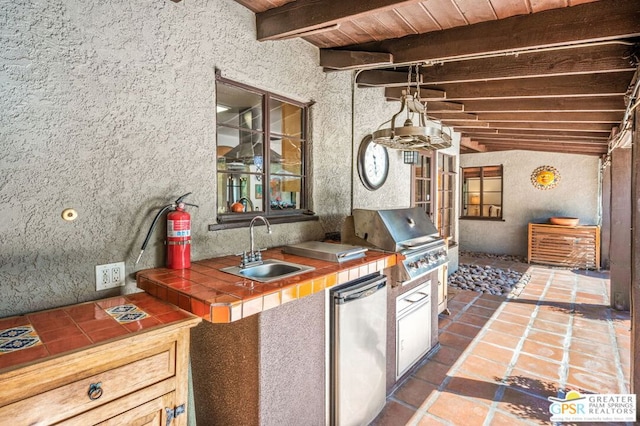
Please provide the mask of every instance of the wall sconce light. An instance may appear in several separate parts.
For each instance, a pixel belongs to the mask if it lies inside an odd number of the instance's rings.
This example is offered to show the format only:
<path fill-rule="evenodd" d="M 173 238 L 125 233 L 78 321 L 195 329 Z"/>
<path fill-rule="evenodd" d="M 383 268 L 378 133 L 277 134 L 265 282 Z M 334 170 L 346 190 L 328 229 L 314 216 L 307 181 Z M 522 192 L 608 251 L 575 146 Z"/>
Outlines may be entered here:
<path fill-rule="evenodd" d="M 403 154 L 404 164 L 418 164 L 419 153 L 416 151 L 403 151 Z"/>

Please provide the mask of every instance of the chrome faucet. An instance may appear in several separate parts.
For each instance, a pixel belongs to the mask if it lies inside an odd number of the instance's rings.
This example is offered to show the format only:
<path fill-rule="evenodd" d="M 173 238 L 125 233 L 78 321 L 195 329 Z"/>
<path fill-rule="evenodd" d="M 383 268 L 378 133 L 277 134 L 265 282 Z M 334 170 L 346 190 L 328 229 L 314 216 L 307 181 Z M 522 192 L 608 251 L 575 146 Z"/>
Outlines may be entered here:
<path fill-rule="evenodd" d="M 267 227 L 267 233 L 270 234 L 272 233 L 269 221 L 265 217 L 261 216 L 255 216 L 251 221 L 249 226 L 250 234 L 250 250 L 247 254 L 246 252 L 242 254 L 242 258 L 241 267 L 245 267 L 262 263 L 262 258 L 260 250 L 255 250 L 254 245 L 254 230 L 253 232 L 254 225 L 257 220 L 262 220 Z"/>

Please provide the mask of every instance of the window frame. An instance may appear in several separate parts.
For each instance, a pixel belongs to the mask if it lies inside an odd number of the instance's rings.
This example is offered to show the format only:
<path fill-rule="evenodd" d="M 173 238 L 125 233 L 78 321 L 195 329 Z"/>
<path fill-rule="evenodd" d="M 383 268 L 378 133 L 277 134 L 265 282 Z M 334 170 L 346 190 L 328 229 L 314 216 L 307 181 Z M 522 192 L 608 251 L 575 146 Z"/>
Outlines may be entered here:
<path fill-rule="evenodd" d="M 222 84 L 261 96 L 261 106 L 262 122 L 259 130 L 250 129 L 250 132 L 261 134 L 264 152 L 263 159 L 263 176 L 264 182 L 270 182 L 272 177 L 280 175 L 272 170 L 270 159 L 271 142 L 272 138 L 278 138 L 278 140 L 295 139 L 302 142 L 300 172 L 301 183 L 300 192 L 300 208 L 289 210 L 279 210 L 271 207 L 268 194 L 269 188 L 265 188 L 263 182 L 263 201 L 262 210 L 238 213 L 227 212 L 223 213 L 218 211 L 220 204 L 225 201 L 218 198 L 218 188 L 216 192 L 216 219 L 217 223 L 209 225 L 209 230 L 213 230 L 244 227 L 248 226 L 253 218 L 258 215 L 266 217 L 271 223 L 284 223 L 314 220 L 319 219 L 310 209 L 312 182 L 309 175 L 310 167 L 310 108 L 314 102 L 300 102 L 272 92 L 228 79 L 222 76 L 219 70 L 216 70 L 216 107 L 221 104 L 218 101 L 218 85 Z M 292 105 L 301 109 L 301 126 L 299 138 L 284 134 L 282 128 L 280 133 L 271 129 L 271 101 L 281 102 Z M 216 141 L 215 148 L 218 148 L 219 128 L 234 128 L 234 126 L 218 123 L 216 118 Z M 230 174 L 220 170 L 216 161 L 215 172 L 215 178 L 218 186 L 220 176 Z"/>
<path fill-rule="evenodd" d="M 432 151 L 418 151 L 418 164 L 412 164 L 411 195 L 411 205 L 415 207 L 419 207 L 426 212 L 429 218 L 434 221 L 435 191 L 434 186 L 435 180 L 435 159 Z M 426 200 L 418 201 L 416 195 L 420 188 L 425 191 Z M 429 176 L 418 175 L 418 169 L 427 170 Z"/>
<path fill-rule="evenodd" d="M 494 165 L 460 167 L 461 180 L 460 184 L 461 190 L 461 198 L 460 200 L 461 206 L 459 219 L 468 220 L 504 221 L 504 168 L 503 164 L 492 164 Z M 485 215 L 484 209 L 485 205 L 493 206 L 496 203 L 485 203 L 486 192 L 485 188 L 486 184 L 486 179 L 497 177 L 498 176 L 489 176 L 485 174 L 485 169 L 495 169 L 496 167 L 499 171 L 500 183 L 500 201 L 499 214 L 496 216 L 491 216 L 491 209 L 489 209 L 489 215 Z M 479 169 L 479 174 L 478 178 L 480 184 L 477 214 L 469 214 L 468 205 L 474 205 L 466 202 L 466 195 L 472 191 L 465 187 L 467 178 L 464 170 Z M 494 193 L 499 191 L 490 191 Z"/>
<path fill-rule="evenodd" d="M 436 200 L 436 217 L 437 215 L 436 227 L 440 235 L 447 243 L 447 247 L 454 247 L 457 243 L 455 238 L 456 228 L 456 204 L 455 206 L 457 184 L 456 179 L 456 156 L 438 152 L 437 159 L 436 184 L 437 197 Z M 445 218 L 445 212 L 448 212 L 448 226 L 449 231 L 446 236 L 443 233 Z M 444 188 L 446 177 L 450 178 L 450 188 Z M 449 192 L 449 196 L 445 198 L 445 192 Z"/>

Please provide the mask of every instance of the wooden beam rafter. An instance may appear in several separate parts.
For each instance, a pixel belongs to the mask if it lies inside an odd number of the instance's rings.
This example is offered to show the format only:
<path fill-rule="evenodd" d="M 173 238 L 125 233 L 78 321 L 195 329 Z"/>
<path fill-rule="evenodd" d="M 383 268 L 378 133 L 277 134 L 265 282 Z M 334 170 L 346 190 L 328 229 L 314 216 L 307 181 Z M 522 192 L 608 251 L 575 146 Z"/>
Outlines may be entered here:
<path fill-rule="evenodd" d="M 597 141 L 602 142 L 610 140 L 605 132 L 600 133 L 594 132 L 580 132 L 558 131 L 532 130 L 517 130 L 519 129 L 505 130 L 480 128 L 476 129 L 468 128 L 464 132 L 465 135 L 473 138 L 491 137 L 496 139 L 529 138 L 556 140 L 564 139 L 568 140 Z"/>
<path fill-rule="evenodd" d="M 599 42 L 640 36 L 640 9 L 636 0 L 607 0 L 554 9 L 526 15 L 515 16 L 495 21 L 490 21 L 438 31 L 357 45 L 360 50 L 387 52 L 393 54 L 396 63 L 437 62 L 452 59 L 471 58 L 491 54 L 511 53 L 537 49 Z"/>
<path fill-rule="evenodd" d="M 596 74 L 565 76 L 542 77 L 482 82 L 474 82 L 454 84 L 444 84 L 436 86 L 427 85 L 421 87 L 421 92 L 425 89 L 434 89 L 446 91 L 446 99 L 458 101 L 477 99 L 542 98 L 582 96 L 604 96 L 623 95 L 627 92 L 629 83 L 633 76 L 633 72 L 616 73 L 616 78 L 612 78 L 609 74 Z M 385 89 L 385 98 L 400 98 L 402 88 L 391 87 Z"/>
<path fill-rule="evenodd" d="M 481 144 L 476 141 L 471 140 L 471 138 L 467 137 L 462 137 L 460 141 L 461 147 L 462 148 L 463 147 L 474 152 L 486 152 L 487 150 L 486 146 L 485 146 Z"/>
<path fill-rule="evenodd" d="M 562 111 L 585 112 L 589 111 L 618 112 L 624 112 L 626 107 L 623 96 L 615 95 L 617 96 L 585 96 L 546 98 L 522 98 L 504 99 L 464 100 L 464 112 L 481 113 L 504 112 L 557 112 Z M 435 100 L 427 105 L 428 109 L 436 108 L 439 101 Z"/>
<path fill-rule="evenodd" d="M 539 129 L 520 129 L 516 128 L 506 129 L 500 129 L 485 127 L 480 127 L 466 126 L 465 129 L 454 127 L 454 131 L 463 132 L 468 135 L 481 134 L 508 135 L 519 135 L 562 136 L 570 138 L 574 138 L 609 139 L 610 129 L 592 130 L 575 130 Z"/>
<path fill-rule="evenodd" d="M 362 51 L 340 50 L 322 49 L 320 52 L 320 61 L 325 69 L 342 70 L 358 69 L 384 65 L 389 65 L 393 63 L 393 57 L 390 53 L 370 52 Z"/>
<path fill-rule="evenodd" d="M 626 42 L 619 41 L 603 44 L 580 46 L 558 50 L 526 52 L 515 55 L 509 55 L 471 60 L 450 62 L 420 68 L 424 84 L 438 84 L 522 78 L 613 72 L 634 71 L 635 67 L 629 59 L 629 52 L 633 45 Z"/>
<path fill-rule="evenodd" d="M 561 123 L 540 123 L 532 122 L 534 123 L 522 122 L 487 122 L 488 127 L 499 129 L 523 129 L 556 130 L 595 131 L 609 132 L 615 126 L 605 123 L 573 123 L 569 122 Z"/>
<path fill-rule="evenodd" d="M 475 113 L 476 119 L 487 121 L 516 122 L 554 122 L 597 123 L 618 123 L 623 119 L 624 112 L 556 112 L 552 113 L 542 112 L 500 112 L 498 113 Z M 445 114 L 440 114 L 438 118 L 445 119 L 456 119 L 457 113 L 447 113 Z"/>
<path fill-rule="evenodd" d="M 414 72 L 410 73 L 401 71 L 387 70 L 366 70 L 359 73 L 356 78 L 356 83 L 360 88 L 371 87 L 406 87 L 409 85 L 424 84 L 420 74 L 418 78 Z"/>
<path fill-rule="evenodd" d="M 313 33 L 320 29 L 338 25 L 343 21 L 350 20 L 368 14 L 375 13 L 418 2 L 418 0 L 383 0 L 353 1 L 319 0 L 298 0 L 256 14 L 257 39 L 261 41 L 288 38 Z"/>

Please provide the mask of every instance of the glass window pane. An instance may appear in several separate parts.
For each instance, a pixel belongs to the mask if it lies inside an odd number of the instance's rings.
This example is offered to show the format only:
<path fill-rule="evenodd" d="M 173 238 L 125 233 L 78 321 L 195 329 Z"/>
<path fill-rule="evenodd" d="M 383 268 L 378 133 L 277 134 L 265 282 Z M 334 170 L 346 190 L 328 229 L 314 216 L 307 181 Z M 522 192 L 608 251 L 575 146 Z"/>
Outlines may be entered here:
<path fill-rule="evenodd" d="M 262 176 L 246 173 L 249 168 L 247 167 L 244 171 L 239 169 L 234 173 L 218 173 L 218 180 L 217 184 L 218 196 L 218 213 L 238 213 L 256 211 L 262 210 L 262 193 L 261 188 L 263 180 Z"/>
<path fill-rule="evenodd" d="M 224 138 L 223 142 L 219 136 L 217 150 L 217 158 L 218 168 L 221 170 L 227 169 L 230 164 L 241 165 L 251 165 L 256 167 L 254 171 L 261 172 L 263 168 L 263 160 L 264 156 L 262 139 L 262 135 L 258 134 L 251 134 L 250 137 L 242 139 L 242 132 L 237 132 L 238 139 Z"/>
<path fill-rule="evenodd" d="M 481 175 L 481 168 L 479 167 L 472 167 L 468 168 L 463 169 L 463 175 L 464 179 L 471 178 L 479 178 Z"/>
<path fill-rule="evenodd" d="M 293 177 L 277 175 L 272 175 L 269 186 L 269 200 L 271 209 L 276 210 L 297 209 L 301 208 L 300 204 L 301 196 L 301 189 L 303 181 L 301 177 Z"/>
<path fill-rule="evenodd" d="M 294 139 L 287 138 L 281 139 L 272 136 L 271 141 L 271 163 L 274 170 L 285 170 L 290 173 L 300 175 L 302 174 L 303 166 L 302 160 L 304 149 L 304 142 Z"/>
<path fill-rule="evenodd" d="M 492 217 L 502 217 L 502 165 L 489 166 L 465 168 L 461 171 L 464 178 L 462 187 L 463 195 L 463 201 L 467 206 L 463 214 L 471 216 Z"/>
<path fill-rule="evenodd" d="M 263 129 L 262 123 L 263 119 L 262 108 L 263 96 L 238 87 L 226 85 L 222 83 L 218 83 L 216 88 L 217 110 L 216 116 L 217 124 L 232 127 L 259 130 Z"/>
<path fill-rule="evenodd" d="M 271 132 L 298 138 L 302 138 L 303 119 L 302 108 L 285 102 L 274 99 L 270 99 L 270 126 Z"/>
<path fill-rule="evenodd" d="M 413 200 L 417 203 L 426 201 L 425 192 L 425 187 L 422 181 L 417 181 L 415 185 L 415 200 Z"/>

